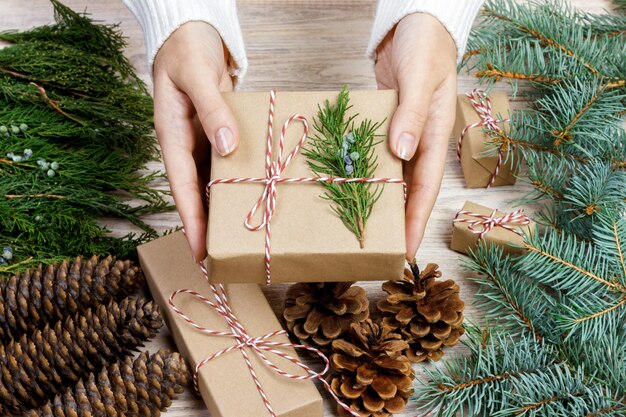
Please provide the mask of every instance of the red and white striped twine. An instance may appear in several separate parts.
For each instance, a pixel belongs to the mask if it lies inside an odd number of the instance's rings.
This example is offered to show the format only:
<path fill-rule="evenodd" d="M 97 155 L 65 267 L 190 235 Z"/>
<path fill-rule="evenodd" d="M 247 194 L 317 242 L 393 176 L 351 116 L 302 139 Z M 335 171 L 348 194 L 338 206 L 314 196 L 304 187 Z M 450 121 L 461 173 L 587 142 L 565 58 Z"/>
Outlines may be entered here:
<path fill-rule="evenodd" d="M 526 225 L 530 224 L 530 218 L 525 214 L 522 208 L 501 217 L 496 217 L 497 210 L 493 210 L 490 215 L 484 215 L 479 213 L 475 213 L 464 210 L 459 211 L 453 222 L 458 222 L 467 223 L 472 233 L 477 234 L 479 239 L 481 239 L 490 231 L 495 227 L 501 227 L 517 234 L 523 236 L 522 232 L 517 228 L 508 224 Z M 458 215 L 466 215 L 479 219 L 459 219 Z M 480 230 L 474 228 L 478 226 L 482 226 Z"/>
<path fill-rule="evenodd" d="M 224 288 L 221 284 L 212 284 L 209 279 L 206 267 L 201 262 L 199 266 L 208 282 L 214 299 L 213 301 L 194 290 L 186 289 L 180 289 L 173 292 L 169 298 L 169 305 L 178 316 L 198 331 L 213 336 L 231 337 L 235 339 L 236 343 L 205 358 L 196 365 L 193 374 L 194 387 L 199 394 L 198 375 L 201 368 L 209 362 L 238 349 L 241 353 L 257 389 L 270 416 L 275 417 L 277 416 L 253 366 L 247 348 L 252 349 L 266 365 L 280 375 L 295 380 L 305 380 L 318 379 L 336 402 L 345 410 L 354 417 L 361 416 L 339 399 L 323 376 L 330 369 L 329 359 L 319 350 L 311 346 L 274 341 L 270 340 L 279 335 L 287 335 L 286 331 L 281 329 L 258 337 L 251 337 L 232 309 Z M 175 305 L 174 300 L 176 296 L 183 293 L 192 295 L 215 311 L 225 319 L 230 331 L 215 331 L 198 324 Z M 323 360 L 325 367 L 321 372 L 316 372 L 297 358 L 279 350 L 288 347 L 307 350 L 317 355 Z M 307 375 L 295 375 L 283 370 L 268 358 L 267 353 L 276 355 L 289 361 L 306 371 Z"/>
<path fill-rule="evenodd" d="M 466 94 L 481 120 L 470 124 L 464 127 L 457 142 L 457 155 L 460 162 L 461 158 L 461 149 L 463 140 L 468 130 L 483 126 L 489 129 L 502 132 L 502 130 L 498 123 L 510 122 L 508 118 L 502 119 L 495 119 L 492 114 L 492 108 L 490 99 L 483 90 L 475 89 Z M 504 143 L 500 145 L 498 152 L 498 160 L 487 187 L 490 188 L 494 183 L 501 167 L 503 160 L 503 153 L 504 147 L 508 145 Z"/>
<path fill-rule="evenodd" d="M 218 184 L 258 183 L 265 184 L 264 190 L 245 218 L 244 224 L 247 229 L 254 231 L 265 229 L 265 258 L 266 284 L 271 285 L 271 221 L 275 212 L 277 196 L 277 183 L 302 183 L 306 184 L 321 183 L 385 183 L 402 184 L 404 189 L 404 198 L 406 202 L 407 190 L 406 184 L 402 179 L 388 178 L 353 178 L 331 177 L 313 177 L 295 178 L 281 177 L 284 171 L 295 156 L 299 153 L 306 141 L 308 134 L 308 121 L 303 115 L 295 114 L 288 118 L 282 128 L 279 143 L 278 161 L 273 161 L 272 151 L 273 147 L 273 129 L 276 94 L 275 90 L 270 90 L 270 103 L 268 124 L 267 147 L 265 159 L 265 177 L 247 177 L 211 180 L 206 186 L 206 197 L 208 202 L 211 186 Z M 303 126 L 303 134 L 292 150 L 283 161 L 285 135 L 290 124 L 295 121 L 300 121 Z M 256 212 L 263 205 L 263 211 L 262 220 L 256 225 L 252 225 L 252 219 Z"/>

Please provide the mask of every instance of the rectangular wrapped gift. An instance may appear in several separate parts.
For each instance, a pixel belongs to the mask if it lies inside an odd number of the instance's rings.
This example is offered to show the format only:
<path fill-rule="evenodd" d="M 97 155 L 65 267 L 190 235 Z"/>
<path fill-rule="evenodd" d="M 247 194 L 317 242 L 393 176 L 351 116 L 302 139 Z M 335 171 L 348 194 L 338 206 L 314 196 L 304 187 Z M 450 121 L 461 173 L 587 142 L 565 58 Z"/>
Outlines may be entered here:
<path fill-rule="evenodd" d="M 522 247 L 524 240 L 523 235 L 529 235 L 534 232 L 535 224 L 520 210 L 506 213 L 501 211 L 492 209 L 467 201 L 453 222 L 452 238 L 450 248 L 458 252 L 469 254 L 469 251 L 475 249 L 479 240 L 483 238 L 488 245 L 496 245 L 502 247 L 505 253 L 519 254 L 525 251 Z"/>
<path fill-rule="evenodd" d="M 358 240 L 333 211 L 331 202 L 322 198 L 326 190 L 320 183 L 277 183 L 276 210 L 271 221 L 271 282 L 320 282 L 396 279 L 402 277 L 405 254 L 405 239 L 403 185 L 399 184 L 372 184 L 384 188 L 365 227 L 365 246 L 361 250 Z M 265 228 L 254 232 L 244 226 L 244 221 L 266 186 L 258 183 L 218 183 L 210 188 L 207 245 L 207 267 L 214 282 L 229 283 L 262 283 L 266 281 L 265 258 Z M 224 98 L 236 117 L 241 139 L 239 148 L 226 158 L 213 154 L 211 165 L 211 180 L 250 177 L 267 178 L 265 172 L 270 92 L 258 93 L 225 93 Z M 376 177 L 402 179 L 402 164 L 390 151 L 386 137 L 390 119 L 397 106 L 397 93 L 393 91 L 351 91 L 349 115 L 360 114 L 355 120 L 357 124 L 365 118 L 378 122 L 384 122 L 377 132 L 381 143 L 375 146 L 377 161 Z M 324 101 L 336 102 L 338 92 L 278 92 L 275 99 L 273 138 L 273 160 L 277 159 L 281 127 L 293 114 L 303 115 L 309 121 L 309 136 L 315 135 L 313 120 Z M 283 172 L 282 177 L 297 178 L 315 177 L 302 153 L 297 153 Z M 301 123 L 295 123 L 285 132 L 285 155 L 291 152 L 303 133 Z M 261 221 L 263 205 L 256 211 L 255 224 Z"/>
<path fill-rule="evenodd" d="M 457 99 L 456 121 L 454 129 L 454 137 L 457 141 L 462 136 L 463 130 L 467 127 L 466 131 L 458 145 L 460 152 L 460 161 L 467 188 L 478 188 L 492 186 L 511 185 L 516 183 L 516 171 L 512 165 L 512 159 L 507 157 L 507 152 L 515 152 L 507 147 L 497 151 L 498 145 L 489 142 L 491 140 L 483 130 L 483 125 L 469 127 L 475 124 L 484 123 L 484 117 L 477 109 L 475 103 L 481 103 L 486 110 L 485 101 L 479 102 L 481 98 L 485 100 L 485 96 L 478 92 L 473 92 L 472 99 L 466 95 L 459 95 Z M 510 113 L 509 102 L 506 94 L 502 92 L 495 92 L 489 95 L 491 117 L 497 121 L 508 118 Z M 505 129 L 508 122 L 499 122 L 495 125 Z M 499 155 L 501 151 L 502 159 L 499 164 Z"/>
<path fill-rule="evenodd" d="M 166 321 L 178 348 L 193 366 L 211 355 L 236 343 L 233 338 L 208 335 L 198 331 L 176 314 L 167 303 L 171 294 L 182 287 L 191 289 L 211 299 L 209 285 L 199 267 L 192 260 L 191 252 L 182 231 L 171 234 L 138 247 L 139 257 L 153 297 L 162 308 Z M 203 399 L 213 417 L 267 416 L 268 412 L 238 348 L 205 364 L 198 372 L 198 386 Z M 278 374 L 261 361 L 251 348 L 244 348 L 249 350 L 249 356 L 269 402 L 279 417 L 323 417 L 322 399 L 311 380 L 293 380 Z M 231 306 L 251 337 L 259 337 L 281 329 L 279 322 L 258 285 L 254 284 L 231 284 L 225 286 Z M 198 299 L 182 293 L 176 299 L 176 306 L 199 325 L 218 331 L 228 331 L 225 319 Z M 282 370 L 299 375 L 307 375 L 304 371 L 289 361 L 274 355 L 267 354 Z M 288 338 L 282 334 L 271 338 L 272 341 L 288 343 Z M 297 357 L 294 349 L 279 347 L 285 353 Z"/>

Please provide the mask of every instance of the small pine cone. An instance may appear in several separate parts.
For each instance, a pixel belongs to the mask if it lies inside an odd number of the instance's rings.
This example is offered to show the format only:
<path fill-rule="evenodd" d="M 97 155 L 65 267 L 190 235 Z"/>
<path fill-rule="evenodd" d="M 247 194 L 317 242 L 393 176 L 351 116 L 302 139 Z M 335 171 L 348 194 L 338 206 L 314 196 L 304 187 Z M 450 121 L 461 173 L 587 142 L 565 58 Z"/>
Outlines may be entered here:
<path fill-rule="evenodd" d="M 121 299 L 137 291 L 143 285 L 144 280 L 139 268 L 133 265 L 131 261 L 114 260 L 110 255 L 99 262 L 95 256 L 85 261 L 79 256 L 71 264 L 64 260 L 60 265 L 49 265 L 45 268 L 40 265 L 38 269 L 30 269 L 9 277 L 0 283 L 0 341 L 4 342 L 43 327 L 48 323 L 52 323 L 81 311 L 107 303 L 113 299 Z"/>
<path fill-rule="evenodd" d="M 442 347 L 455 345 L 464 332 L 463 321 L 464 302 L 460 298 L 458 285 L 452 280 L 440 281 L 436 280 L 442 276 L 437 264 L 428 264 L 420 274 L 418 267 L 413 263 L 410 268 L 405 269 L 404 279 L 397 281 L 388 281 L 383 284 L 383 290 L 389 294 L 385 300 L 381 300 L 378 304 L 379 311 L 385 316 L 384 321 L 393 328 L 398 330 L 409 343 L 410 347 L 406 352 L 407 357 L 414 362 L 421 362 L 427 360 L 438 360 L 443 354 Z"/>
<path fill-rule="evenodd" d="M 349 329 L 351 324 L 361 322 L 369 317 L 369 303 L 366 292 L 363 288 L 356 286 L 351 282 L 343 282 L 341 283 L 298 283 L 291 286 L 287 291 L 283 316 L 286 322 L 288 330 L 293 334 L 303 343 L 311 343 L 324 350 L 329 348 L 333 340 L 346 333 Z"/>
<path fill-rule="evenodd" d="M 347 338 L 333 341 L 332 346 L 334 352 L 330 358 L 333 373 L 329 381 L 334 392 L 355 411 L 364 417 L 387 417 L 394 413 L 402 412 L 405 408 L 409 397 L 412 392 L 413 374 L 411 363 L 404 353 L 409 345 L 384 322 L 377 324 L 368 319 L 360 323 L 353 323 Z M 345 416 L 345 412 L 340 406 L 338 410 Z"/>
<path fill-rule="evenodd" d="M 93 373 L 78 381 L 75 386 L 66 390 L 39 408 L 28 412 L 27 417 L 97 417 L 101 416 L 112 417 L 158 417 L 171 403 L 172 399 L 182 392 L 189 379 L 188 367 L 178 353 L 161 350 L 153 355 L 143 352 L 133 361 L 129 356 L 101 370 L 97 375 Z"/>
<path fill-rule="evenodd" d="M 58 322 L 52 326 L 47 326 L 29 336 L 24 334 L 18 341 L 11 341 L 5 346 L 0 345 L 0 403 L 13 413 L 21 413 L 29 409 L 38 407 L 69 384 L 73 384 L 89 372 L 97 372 L 104 366 L 128 354 L 141 345 L 144 340 L 151 338 L 162 325 L 162 319 L 158 306 L 151 301 L 129 297 L 120 302 L 110 301 L 108 305 L 103 305 Z"/>

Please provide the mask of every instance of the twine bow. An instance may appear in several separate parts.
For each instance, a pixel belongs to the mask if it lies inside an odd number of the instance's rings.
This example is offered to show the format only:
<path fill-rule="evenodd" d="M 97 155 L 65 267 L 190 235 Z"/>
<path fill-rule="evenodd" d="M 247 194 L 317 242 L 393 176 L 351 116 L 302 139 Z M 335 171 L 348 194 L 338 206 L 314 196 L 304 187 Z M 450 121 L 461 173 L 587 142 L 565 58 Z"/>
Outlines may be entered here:
<path fill-rule="evenodd" d="M 509 118 L 501 119 L 495 119 L 492 114 L 492 108 L 490 99 L 483 90 L 475 89 L 465 95 L 469 98 L 471 105 L 479 115 L 480 120 L 464 127 L 457 142 L 457 155 L 460 162 L 461 158 L 461 149 L 463 140 L 467 132 L 471 129 L 478 127 L 484 127 L 491 130 L 502 132 L 502 130 L 498 123 L 508 122 Z M 500 145 L 498 152 L 498 160 L 487 187 L 490 188 L 494 183 L 501 167 L 503 160 L 503 153 L 507 144 L 504 143 Z"/>
<path fill-rule="evenodd" d="M 169 304 L 173 311 L 191 326 L 204 334 L 214 336 L 229 337 L 235 339 L 236 343 L 209 356 L 198 363 L 195 367 L 193 374 L 194 387 L 199 393 L 198 374 L 201 368 L 208 363 L 235 350 L 239 350 L 241 353 L 266 409 L 271 417 L 277 416 L 264 390 L 252 363 L 248 352 L 249 348 L 271 369 L 280 375 L 295 380 L 305 380 L 318 379 L 337 403 L 352 416 L 357 417 L 360 415 L 339 399 L 323 376 L 329 369 L 329 359 L 319 350 L 311 346 L 276 341 L 271 339 L 277 336 L 288 334 L 283 330 L 279 330 L 257 337 L 252 337 L 245 328 L 232 309 L 223 285 L 214 285 L 209 280 L 207 271 L 203 264 L 198 264 L 210 287 L 214 301 L 193 290 L 187 289 L 180 289 L 173 292 L 169 298 Z M 225 319 L 230 331 L 216 331 L 199 325 L 175 305 L 174 298 L 180 294 L 189 294 L 201 301 Z M 321 372 L 316 372 L 297 358 L 290 355 L 279 349 L 288 347 L 306 350 L 320 357 L 326 365 Z M 296 375 L 285 371 L 269 359 L 267 354 L 272 354 L 288 360 L 305 371 L 307 375 Z"/>
<path fill-rule="evenodd" d="M 331 177 L 314 177 L 294 178 L 282 177 L 283 173 L 293 158 L 300 152 L 306 141 L 308 134 L 308 121 L 303 115 L 295 114 L 288 118 L 282 128 L 279 140 L 279 149 L 277 161 L 273 161 L 273 129 L 276 94 L 275 90 L 270 90 L 270 103 L 268 123 L 268 132 L 266 144 L 265 171 L 265 177 L 245 177 L 225 179 L 216 179 L 209 182 L 206 189 L 206 196 L 208 201 L 211 186 L 218 184 L 260 183 L 265 185 L 263 192 L 246 216 L 244 223 L 247 230 L 254 231 L 265 229 L 265 259 L 266 283 L 269 287 L 271 280 L 271 221 L 276 210 L 277 188 L 278 183 L 361 183 L 387 183 L 402 184 L 404 189 L 404 196 L 405 202 L 407 195 L 406 183 L 402 179 L 388 178 L 353 178 Z M 283 161 L 286 131 L 295 120 L 303 124 L 303 133 L 293 149 Z M 252 219 L 257 211 L 263 205 L 262 220 L 256 225 L 252 225 Z"/>
<path fill-rule="evenodd" d="M 478 235 L 479 241 L 486 234 L 496 227 L 501 227 L 517 234 L 523 236 L 519 229 L 509 224 L 526 225 L 530 224 L 530 218 L 524 214 L 524 209 L 519 209 L 500 217 L 496 216 L 497 210 L 493 210 L 490 215 L 484 215 L 479 213 L 475 213 L 464 210 L 459 211 L 453 222 L 460 222 L 467 223 L 471 232 Z M 458 218 L 459 215 L 466 215 L 476 218 L 474 219 L 469 219 L 465 218 L 461 219 Z M 476 227 L 481 227 L 481 229 L 476 230 Z"/>

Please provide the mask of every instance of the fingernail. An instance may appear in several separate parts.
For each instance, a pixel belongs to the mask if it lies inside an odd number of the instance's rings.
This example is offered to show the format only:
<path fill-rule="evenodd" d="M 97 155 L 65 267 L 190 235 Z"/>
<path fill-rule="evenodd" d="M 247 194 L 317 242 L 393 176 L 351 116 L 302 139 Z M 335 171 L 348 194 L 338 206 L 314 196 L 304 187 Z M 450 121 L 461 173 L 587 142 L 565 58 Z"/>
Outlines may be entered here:
<path fill-rule="evenodd" d="M 416 148 L 416 143 L 415 138 L 411 133 L 404 132 L 399 136 L 398 141 L 396 147 L 397 155 L 402 159 L 407 161 L 411 159 L 415 152 Z"/>
<path fill-rule="evenodd" d="M 222 156 L 228 155 L 233 149 L 233 134 L 231 130 L 227 127 L 222 127 L 216 132 L 215 137 L 215 144 L 217 152 Z"/>

